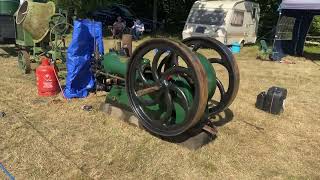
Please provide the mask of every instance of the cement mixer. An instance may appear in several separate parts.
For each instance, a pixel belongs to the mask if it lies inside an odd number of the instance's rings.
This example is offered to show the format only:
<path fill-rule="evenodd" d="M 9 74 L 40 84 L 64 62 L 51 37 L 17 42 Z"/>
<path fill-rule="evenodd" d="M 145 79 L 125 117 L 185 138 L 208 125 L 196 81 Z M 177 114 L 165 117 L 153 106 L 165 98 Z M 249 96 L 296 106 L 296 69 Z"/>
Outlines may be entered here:
<path fill-rule="evenodd" d="M 27 74 L 31 72 L 31 63 L 39 62 L 41 56 L 45 55 L 51 58 L 54 63 L 61 63 L 65 62 L 66 56 L 66 50 L 65 39 L 68 31 L 71 26 L 67 21 L 67 13 L 63 12 L 56 13 L 56 8 L 54 3 L 50 1 L 46 3 L 29 1 L 23 1 L 16 14 L 17 34 L 16 43 L 19 48 L 18 57 L 19 67 Z"/>

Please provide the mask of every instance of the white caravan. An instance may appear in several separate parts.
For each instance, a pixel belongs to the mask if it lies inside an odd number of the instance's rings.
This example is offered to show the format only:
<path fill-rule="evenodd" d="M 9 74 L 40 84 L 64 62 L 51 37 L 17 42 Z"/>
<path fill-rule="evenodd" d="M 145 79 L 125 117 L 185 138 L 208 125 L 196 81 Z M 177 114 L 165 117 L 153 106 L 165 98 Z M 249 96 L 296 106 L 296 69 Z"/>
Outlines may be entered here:
<path fill-rule="evenodd" d="M 191 10 L 182 34 L 184 39 L 195 36 L 199 36 L 212 37 L 227 45 L 231 45 L 232 43 L 237 42 L 241 44 L 248 44 L 255 43 L 257 38 L 257 33 L 260 15 L 260 11 L 259 4 L 248 1 L 240 0 L 227 0 L 225 1 L 196 1 L 193 6 Z"/>

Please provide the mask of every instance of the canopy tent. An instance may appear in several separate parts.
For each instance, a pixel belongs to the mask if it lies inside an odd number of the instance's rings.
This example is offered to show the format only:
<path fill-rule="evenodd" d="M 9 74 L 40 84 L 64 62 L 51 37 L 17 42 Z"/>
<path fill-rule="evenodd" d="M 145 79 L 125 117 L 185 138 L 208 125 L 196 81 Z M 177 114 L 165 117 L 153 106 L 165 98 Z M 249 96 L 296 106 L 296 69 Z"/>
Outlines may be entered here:
<path fill-rule="evenodd" d="M 283 0 L 282 4 L 280 5 L 280 9 L 285 9 L 306 10 L 319 10 L 320 8 L 320 1 L 318 0 Z"/>
<path fill-rule="evenodd" d="M 279 9 L 280 13 L 280 17 L 278 22 L 276 35 L 275 37 L 273 51 L 273 60 L 279 60 L 283 57 L 287 55 L 293 55 L 302 56 L 304 51 L 304 46 L 307 34 L 308 34 L 311 24 L 315 15 L 320 15 L 320 0 L 283 0 L 282 4 L 281 4 Z"/>

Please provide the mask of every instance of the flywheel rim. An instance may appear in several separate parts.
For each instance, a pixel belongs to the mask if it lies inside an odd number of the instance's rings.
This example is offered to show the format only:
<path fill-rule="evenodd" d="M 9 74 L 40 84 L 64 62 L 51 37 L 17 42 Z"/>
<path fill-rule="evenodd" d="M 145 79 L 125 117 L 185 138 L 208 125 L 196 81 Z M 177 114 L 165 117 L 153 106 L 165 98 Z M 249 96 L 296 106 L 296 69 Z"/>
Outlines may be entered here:
<path fill-rule="evenodd" d="M 225 90 L 221 81 L 217 78 L 217 85 L 221 95 L 222 96 L 220 101 L 217 106 L 209 107 L 209 115 L 213 116 L 222 112 L 228 108 L 233 102 L 238 94 L 240 81 L 240 75 L 238 66 L 234 57 L 231 51 L 223 44 L 219 41 L 215 39 L 207 37 L 191 37 L 181 41 L 196 52 L 202 48 L 208 48 L 212 49 L 218 53 L 221 57 L 221 59 L 208 59 L 213 64 L 219 64 L 225 67 L 228 72 L 229 80 L 228 91 L 224 92 Z"/>
<path fill-rule="evenodd" d="M 186 46 L 184 44 L 164 39 L 154 39 L 145 42 L 138 47 L 129 61 L 127 74 L 126 87 L 130 104 L 133 110 L 139 118 L 143 126 L 148 130 L 158 135 L 166 137 L 178 136 L 197 124 L 201 119 L 206 109 L 208 96 L 208 84 L 202 82 L 207 82 L 207 77 L 198 57 Z M 141 106 L 142 105 L 137 103 L 137 93 L 134 89 L 135 81 L 133 74 L 137 74 L 137 70 L 140 62 L 147 53 L 156 49 L 170 49 L 170 53 L 174 52 L 186 60 L 187 68 L 181 67 L 172 67 L 164 73 L 160 75 L 166 78 L 159 78 L 159 84 L 163 83 L 158 87 L 163 88 L 164 84 L 168 83 L 165 92 L 164 98 L 166 102 L 173 99 L 165 94 L 170 94 L 170 88 L 177 90 L 177 96 L 182 97 L 183 95 L 179 89 L 171 87 L 176 85 L 170 82 L 166 82 L 171 72 L 184 75 L 191 76 L 197 80 L 193 82 L 195 87 L 194 97 L 195 101 L 188 112 L 186 119 L 182 125 L 172 124 L 174 125 L 162 124 L 150 118 L 150 117 Z M 166 109 L 167 112 L 172 111 L 171 107 Z M 157 71 L 155 67 L 153 72 Z M 161 120 L 161 115 L 159 119 Z"/>

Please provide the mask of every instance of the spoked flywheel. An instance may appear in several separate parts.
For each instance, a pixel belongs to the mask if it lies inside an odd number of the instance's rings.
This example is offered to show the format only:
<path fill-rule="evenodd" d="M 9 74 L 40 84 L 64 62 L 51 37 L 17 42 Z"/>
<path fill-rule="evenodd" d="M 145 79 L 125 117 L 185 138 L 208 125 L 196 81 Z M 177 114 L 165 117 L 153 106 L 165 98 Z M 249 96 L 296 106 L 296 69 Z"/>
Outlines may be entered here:
<path fill-rule="evenodd" d="M 220 78 L 218 72 L 216 82 L 220 95 L 220 100 L 216 100 L 212 98 L 211 103 L 209 100 L 209 111 L 210 115 L 215 115 L 222 112 L 230 106 L 234 100 L 238 92 L 239 87 L 240 77 L 238 66 L 235 60 L 233 55 L 227 47 L 220 42 L 216 40 L 211 38 L 201 37 L 193 37 L 186 39 L 182 42 L 189 47 L 195 52 L 202 53 L 201 51 L 208 51 L 208 54 L 215 57 L 207 57 L 210 62 L 216 70 L 215 66 L 222 66 L 227 72 L 227 77 L 228 85 L 227 89 L 226 86 Z"/>
<path fill-rule="evenodd" d="M 18 53 L 18 63 L 19 67 L 25 74 L 29 74 L 31 71 L 31 66 L 30 57 L 29 53 L 25 50 L 20 50 Z"/>
<path fill-rule="evenodd" d="M 52 16 L 51 17 L 49 22 L 49 26 L 51 30 L 51 33 L 55 35 L 59 35 L 60 36 L 65 35 L 68 30 L 69 26 L 67 22 L 67 18 L 64 15 L 60 14 L 56 14 Z"/>
<path fill-rule="evenodd" d="M 126 86 L 129 99 L 132 109 L 136 114 L 145 128 L 155 134 L 167 137 L 176 136 L 185 132 L 197 124 L 201 119 L 206 109 L 208 97 L 208 85 L 205 71 L 196 54 L 183 44 L 163 39 L 155 39 L 144 42 L 136 49 L 131 58 L 128 66 Z M 168 59 L 176 61 L 163 69 L 163 64 L 167 64 Z"/>

